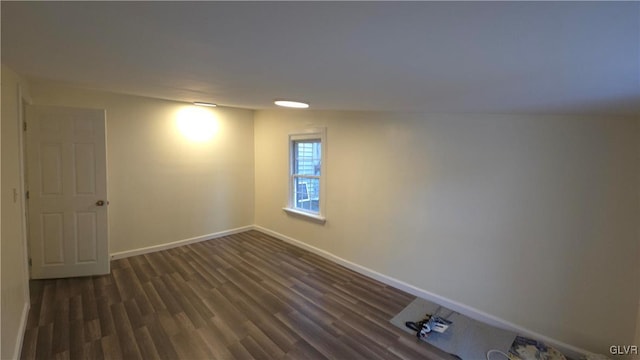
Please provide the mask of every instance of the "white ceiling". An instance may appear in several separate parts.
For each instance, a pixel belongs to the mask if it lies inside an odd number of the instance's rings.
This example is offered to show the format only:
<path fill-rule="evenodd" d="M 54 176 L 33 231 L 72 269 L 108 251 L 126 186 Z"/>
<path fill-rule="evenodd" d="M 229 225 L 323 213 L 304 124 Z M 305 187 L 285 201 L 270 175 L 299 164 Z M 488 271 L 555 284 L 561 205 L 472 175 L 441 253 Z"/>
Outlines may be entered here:
<path fill-rule="evenodd" d="M 257 109 L 272 108 L 275 97 L 308 100 L 314 109 L 502 113 L 595 113 L 640 114 L 640 2 L 194 2 L 1 2 L 2 63 L 33 80 L 45 79 L 116 92 L 185 101 L 211 101 L 228 106 Z"/>

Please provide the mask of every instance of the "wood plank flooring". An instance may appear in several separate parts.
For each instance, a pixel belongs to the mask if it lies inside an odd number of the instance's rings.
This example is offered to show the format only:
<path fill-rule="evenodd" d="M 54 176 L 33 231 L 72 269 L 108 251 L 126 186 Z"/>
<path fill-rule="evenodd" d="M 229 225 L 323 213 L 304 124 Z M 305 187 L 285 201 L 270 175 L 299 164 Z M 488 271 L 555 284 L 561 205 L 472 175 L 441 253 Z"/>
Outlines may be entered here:
<path fill-rule="evenodd" d="M 112 261 L 112 274 L 94 277 L 31 281 L 31 305 L 21 355 L 22 359 L 367 359 L 450 359 L 448 355 L 393 326 L 388 321 L 413 300 L 412 296 L 342 267 L 313 254 L 256 231 L 242 233 L 159 252 Z"/>

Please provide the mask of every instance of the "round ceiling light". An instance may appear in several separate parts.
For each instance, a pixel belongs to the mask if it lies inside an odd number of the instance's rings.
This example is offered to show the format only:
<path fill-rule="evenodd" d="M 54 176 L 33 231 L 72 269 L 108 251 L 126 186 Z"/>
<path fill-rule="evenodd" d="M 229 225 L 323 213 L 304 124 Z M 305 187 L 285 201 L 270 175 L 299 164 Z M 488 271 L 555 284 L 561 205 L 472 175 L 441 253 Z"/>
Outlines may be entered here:
<path fill-rule="evenodd" d="M 301 109 L 305 108 L 309 108 L 309 103 L 287 100 L 275 100 L 274 103 L 279 106 L 284 107 L 293 108 L 297 108 Z"/>

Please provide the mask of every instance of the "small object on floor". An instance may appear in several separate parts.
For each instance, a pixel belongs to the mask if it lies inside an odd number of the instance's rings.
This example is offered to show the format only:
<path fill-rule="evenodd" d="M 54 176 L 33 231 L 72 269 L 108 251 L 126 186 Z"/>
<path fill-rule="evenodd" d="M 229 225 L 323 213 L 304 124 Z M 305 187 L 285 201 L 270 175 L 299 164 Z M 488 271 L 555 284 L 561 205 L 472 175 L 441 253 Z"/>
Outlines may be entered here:
<path fill-rule="evenodd" d="M 527 338 L 521 336 L 517 336 L 513 343 L 511 348 L 509 351 L 509 358 L 512 360 L 538 360 L 542 359 L 547 360 L 566 360 L 566 357 L 561 352 L 554 348 L 543 343 L 543 342 Z"/>
<path fill-rule="evenodd" d="M 405 326 L 410 329 L 416 331 L 416 336 L 420 339 L 426 338 L 431 332 L 444 333 L 447 329 L 452 323 L 452 322 L 439 316 L 437 316 L 430 314 L 426 314 L 424 318 L 417 322 L 413 322 L 409 321 L 405 322 Z"/>
<path fill-rule="evenodd" d="M 431 330 L 430 326 L 428 324 L 431 318 L 431 314 L 427 314 L 424 319 L 417 322 L 408 321 L 404 323 L 406 327 L 415 331 L 418 339 L 422 339 L 427 337 Z"/>
<path fill-rule="evenodd" d="M 438 316 L 432 316 L 428 324 L 432 332 L 433 331 L 439 333 L 444 333 L 447 329 L 452 323 L 451 321 Z"/>
<path fill-rule="evenodd" d="M 418 322 L 407 321 L 405 324 L 406 327 L 417 332 L 420 331 L 422 325 Z"/>

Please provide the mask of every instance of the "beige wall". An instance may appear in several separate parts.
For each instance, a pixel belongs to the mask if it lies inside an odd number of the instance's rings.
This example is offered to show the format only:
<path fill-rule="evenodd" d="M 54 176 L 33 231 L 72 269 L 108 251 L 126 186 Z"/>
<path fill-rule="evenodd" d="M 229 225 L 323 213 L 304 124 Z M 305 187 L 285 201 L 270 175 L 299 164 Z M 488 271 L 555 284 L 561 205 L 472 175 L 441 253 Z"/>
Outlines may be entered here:
<path fill-rule="evenodd" d="M 133 250 L 201 236 L 253 224 L 254 173 L 253 152 L 253 111 L 228 108 L 205 108 L 177 102 L 79 89 L 51 84 L 31 83 L 31 91 L 35 104 L 107 109 L 107 145 L 110 249 L 111 253 Z M 191 142 L 176 128 L 176 120 L 186 108 L 203 111 L 217 121 L 218 131 L 212 139 L 201 143 Z"/>
<path fill-rule="evenodd" d="M 19 107 L 21 102 L 18 95 L 18 84 L 20 84 L 23 94 L 27 93 L 26 84 L 13 72 L 2 64 L 1 73 L 1 185 L 2 192 L 1 201 L 1 249 L 0 254 L 1 280 L 0 300 L 1 314 L 1 341 L 0 358 L 5 359 L 15 358 L 16 345 L 22 340 L 21 323 L 26 309 L 29 303 L 28 294 L 28 276 L 25 266 L 25 244 L 23 240 L 22 212 L 23 206 L 23 200 L 21 195 L 20 156 L 19 134 L 21 130 L 19 126 Z M 18 195 L 14 202 L 14 188 Z"/>
<path fill-rule="evenodd" d="M 638 221 L 640 214 L 638 199 L 639 170 L 638 161 L 639 125 L 637 119 L 597 117 L 476 115 L 437 115 L 398 113 L 295 111 L 257 111 L 255 117 L 255 223 L 360 265 L 569 344 L 606 354 L 611 344 L 633 344 L 638 300 Z M 286 204 L 288 160 L 287 134 L 291 131 L 318 126 L 327 127 L 327 172 L 326 225 L 322 225 L 287 215 L 281 208 Z"/>

